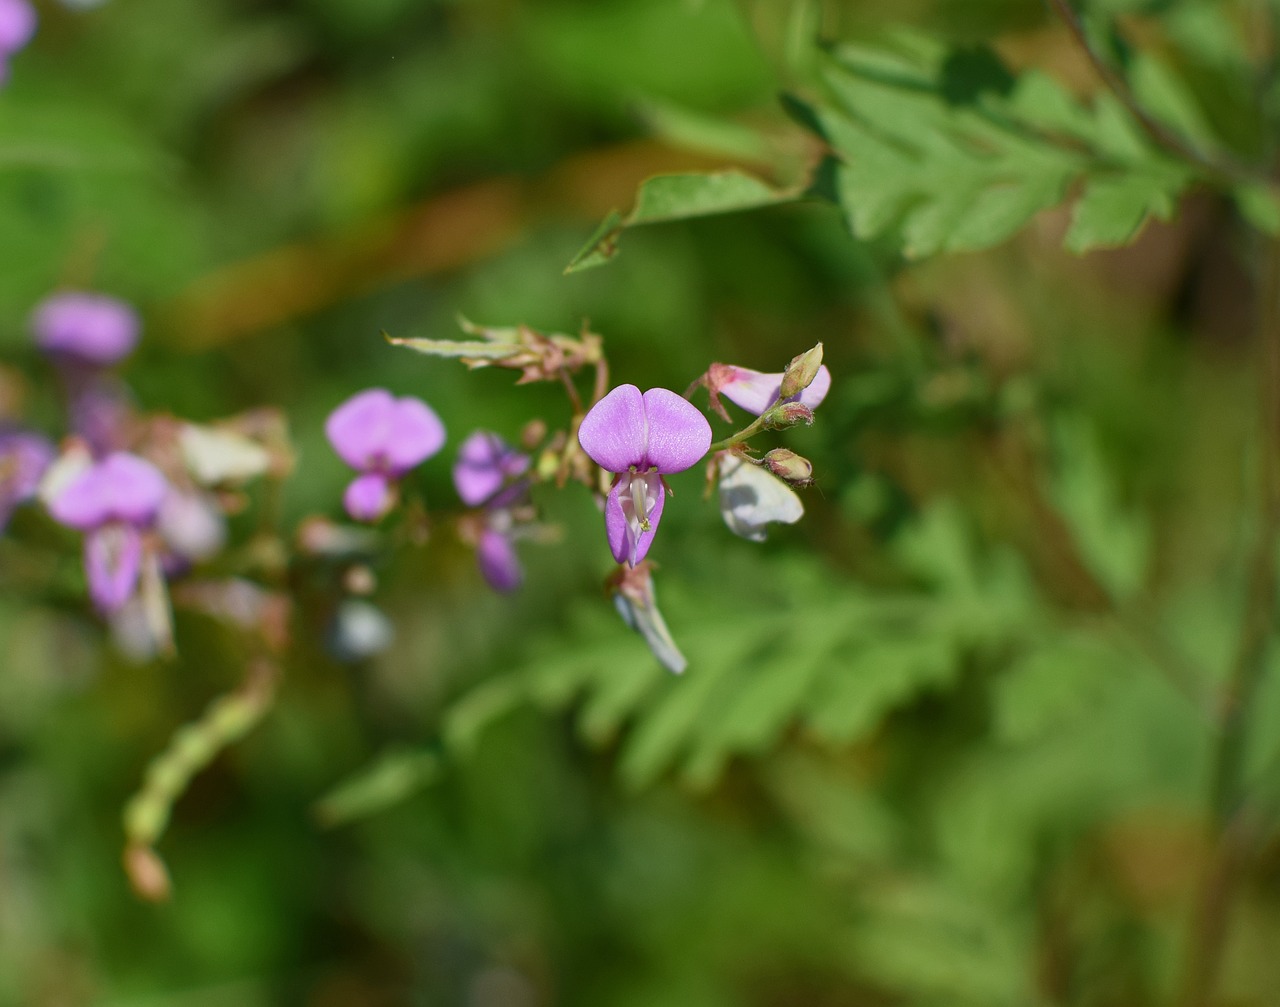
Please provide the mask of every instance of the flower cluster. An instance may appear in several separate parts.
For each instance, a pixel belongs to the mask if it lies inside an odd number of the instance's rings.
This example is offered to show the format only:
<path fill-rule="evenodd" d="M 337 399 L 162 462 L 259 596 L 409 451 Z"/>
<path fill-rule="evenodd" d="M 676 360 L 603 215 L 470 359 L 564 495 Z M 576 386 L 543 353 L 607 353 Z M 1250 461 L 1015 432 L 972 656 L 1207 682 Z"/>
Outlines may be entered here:
<path fill-rule="evenodd" d="M 397 480 L 442 449 L 446 438 L 445 428 L 437 415 L 421 400 L 411 397 L 397 398 L 384 389 L 374 388 L 360 393 L 345 402 L 330 415 L 326 423 L 326 434 L 336 453 L 359 474 L 348 486 L 344 496 L 344 505 L 354 520 L 370 522 L 380 519 L 395 505 Z"/>
<path fill-rule="evenodd" d="M 515 550 L 514 542 L 527 504 L 530 482 L 524 477 L 531 464 L 529 456 L 517 450 L 495 433 L 487 431 L 475 431 L 462 443 L 453 471 L 454 484 L 460 498 L 468 507 L 479 508 L 479 521 L 472 524 L 469 537 L 475 546 L 478 566 L 485 579 L 495 590 L 505 593 L 516 590 L 523 582 L 523 570 Z"/>
<path fill-rule="evenodd" d="M 537 484 L 581 483 L 594 493 L 603 514 L 604 541 L 619 567 L 606 583 L 624 620 L 641 634 L 662 663 L 676 672 L 686 665 L 656 605 L 651 554 L 671 491 L 668 478 L 706 461 L 727 527 L 747 539 L 762 540 L 770 523 L 794 523 L 804 512 L 794 488 L 813 482 L 812 464 L 782 446 L 756 454 L 750 442 L 762 433 L 810 422 L 832 383 L 818 344 L 777 373 L 715 363 L 685 393 L 608 382 L 601 337 L 588 332 L 571 336 L 466 325 L 471 341 L 392 340 L 419 352 L 519 371 L 518 383 L 555 382 L 567 392 L 572 415 L 560 430 L 539 419 L 526 424 L 517 447 L 492 430 L 474 430 L 461 442 L 451 473 L 462 508 L 449 524 L 474 554 L 481 576 L 494 590 L 509 594 L 526 580 L 518 543 L 550 538 L 554 531 L 539 521 L 534 492 Z M 249 625 L 265 626 L 267 603 L 240 604 L 263 593 L 252 582 L 199 580 L 227 547 L 227 516 L 247 506 L 239 487 L 258 476 L 282 480 L 289 472 L 291 454 L 281 420 L 261 412 L 207 427 L 141 412 L 116 369 L 138 345 L 142 322 L 132 306 L 103 294 L 72 290 L 50 296 L 31 312 L 32 335 L 56 372 L 66 403 L 69 433 L 59 448 L 35 430 L 0 427 L 0 530 L 21 505 L 39 498 L 52 520 L 82 535 L 85 578 L 93 605 L 140 656 L 166 649 L 170 598 Z M 341 497 L 344 510 L 359 525 L 379 525 L 408 499 L 404 522 L 387 525 L 395 541 L 426 542 L 440 519 L 407 484 L 412 472 L 445 448 L 446 424 L 422 399 L 371 387 L 336 405 L 324 425 L 335 454 L 355 472 Z M 336 656 L 361 661 L 388 646 L 391 625 L 369 598 L 377 588 L 373 559 L 385 534 L 317 519 L 305 524 L 296 541 L 299 556 L 335 574 L 327 637 Z M 730 421 L 727 402 L 754 416 L 746 426 L 715 443 L 708 415 L 690 400 L 699 387 L 707 390 L 710 414 Z M 278 545 L 252 553 L 250 560 L 278 572 L 288 558 Z M 575 380 L 582 373 L 594 374 L 589 398 Z"/>
<path fill-rule="evenodd" d="M 278 478 L 287 472 L 287 445 L 262 413 L 216 426 L 200 427 L 169 416 L 143 414 L 117 370 L 139 343 L 142 320 L 125 301 L 95 292 L 65 291 L 51 295 L 34 308 L 29 319 L 33 340 L 53 367 L 66 409 L 66 433 L 59 446 L 43 434 L 8 421 L 0 430 L 0 533 L 23 506 L 37 501 L 51 520 L 83 537 L 82 554 L 87 593 L 95 608 L 108 622 L 124 651 L 140 659 L 171 650 L 170 581 L 196 576 L 222 553 L 227 541 L 227 516 L 244 506 L 238 489 L 244 482 L 274 470 Z M 209 592 L 197 593 L 202 608 Z"/>
<path fill-rule="evenodd" d="M 467 510 L 456 519 L 457 535 L 474 549 L 481 575 L 497 592 L 513 592 L 525 579 L 515 542 L 541 533 L 530 491 L 538 482 L 581 482 L 598 494 L 607 545 L 619 567 L 607 583 L 624 620 L 641 634 L 660 661 L 675 672 L 686 664 L 656 606 L 650 555 L 670 491 L 666 477 L 688 470 L 710 455 L 709 473 L 718 484 L 721 513 L 732 532 L 753 540 L 763 540 L 769 523 L 795 523 L 804 509 L 794 489 L 813 483 L 812 464 L 781 446 L 755 457 L 748 442 L 759 433 L 809 422 L 830 388 L 831 375 L 822 362 L 822 344 L 794 358 L 784 371 L 771 373 L 714 363 L 684 396 L 660 387 L 644 391 L 630 383 L 608 388 L 601 339 L 587 332 L 578 337 L 539 334 L 529 328 L 487 329 L 465 324 L 468 333 L 482 338 L 469 342 L 416 339 L 390 340 L 424 354 L 460 359 L 470 367 L 495 366 L 520 370 L 519 384 L 550 380 L 564 385 L 574 411 L 569 430 L 549 433 L 541 420 L 530 424 L 523 439 L 529 450 L 541 445 L 536 458 L 491 431 L 474 431 L 461 443 L 452 473 L 457 494 Z M 337 454 L 359 473 L 344 495 L 345 509 L 354 520 L 371 523 L 385 517 L 398 501 L 398 484 L 409 471 L 439 451 L 445 440 L 444 425 L 428 405 L 412 397 L 397 398 L 381 388 L 363 391 L 335 408 L 325 430 Z M 714 444 L 711 423 L 688 396 L 700 387 L 707 389 L 713 413 L 730 420 L 722 398 L 756 416 L 745 428 Z M 596 378 L 592 403 L 585 407 L 571 376 L 592 368 Z"/>

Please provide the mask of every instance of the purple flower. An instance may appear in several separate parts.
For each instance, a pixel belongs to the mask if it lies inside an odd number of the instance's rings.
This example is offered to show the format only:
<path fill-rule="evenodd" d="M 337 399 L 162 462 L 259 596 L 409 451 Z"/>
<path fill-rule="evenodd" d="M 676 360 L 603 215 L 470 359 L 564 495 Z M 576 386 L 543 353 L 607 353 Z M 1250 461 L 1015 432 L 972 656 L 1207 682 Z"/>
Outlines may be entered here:
<path fill-rule="evenodd" d="M 344 504 L 351 517 L 360 521 L 376 521 L 390 509 L 395 500 L 394 481 L 439 451 L 445 442 L 445 429 L 437 415 L 421 400 L 411 397 L 397 398 L 384 389 L 370 389 L 355 395 L 333 411 L 326 422 L 326 433 L 336 453 L 349 465 L 361 473 L 348 487 L 344 495 Z"/>
<path fill-rule="evenodd" d="M 523 569 L 515 549 L 511 529 L 491 524 L 484 528 L 479 537 L 476 548 L 477 562 L 482 575 L 493 589 L 501 593 L 511 593 L 518 589 L 523 581 Z"/>
<path fill-rule="evenodd" d="M 530 459 L 493 432 L 475 431 L 463 443 L 453 470 L 454 483 L 460 497 L 468 506 L 484 506 L 483 524 L 475 540 L 478 565 L 487 582 L 497 591 L 507 593 L 517 590 L 523 580 L 523 571 L 514 546 L 515 515 L 512 510 L 528 496 L 528 481 L 520 478 L 529 468 Z"/>
<path fill-rule="evenodd" d="M 477 506 L 492 502 L 503 488 L 524 474 L 530 463 L 530 458 L 507 443 L 495 433 L 475 430 L 461 445 L 453 470 L 454 483 L 460 498 L 469 506 Z"/>
<path fill-rule="evenodd" d="M 713 366 L 712 379 L 714 391 L 725 396 L 742 408 L 756 415 L 760 415 L 779 402 L 779 393 L 784 373 L 765 373 L 742 367 L 718 364 Z M 825 365 L 819 368 L 812 382 L 797 395 L 789 398 L 788 402 L 798 401 L 809 409 L 814 409 L 824 400 L 831 385 L 831 374 Z"/>
<path fill-rule="evenodd" d="M 151 526 L 168 491 L 168 486 L 162 474 L 149 462 L 132 454 L 117 452 L 87 467 L 69 481 L 49 502 L 49 512 L 58 522 L 85 533 L 85 564 L 90 593 L 100 612 L 110 614 L 120 610 L 134 593 L 142 563 L 142 531 Z"/>
<path fill-rule="evenodd" d="M 643 393 L 633 384 L 617 386 L 592 407 L 581 423 L 578 440 L 588 456 L 604 469 L 617 474 L 605 504 L 606 531 L 611 550 L 617 562 L 634 565 L 642 560 L 649 550 L 664 508 L 665 486 L 661 476 L 688 469 L 705 455 L 712 441 L 711 427 L 698 408 L 668 389 L 654 388 Z"/>
<path fill-rule="evenodd" d="M 48 297 L 34 309 L 31 321 L 38 345 L 44 352 L 72 363 L 97 367 L 114 364 L 131 352 L 136 344 L 140 329 L 140 322 L 135 311 L 125 302 L 105 295 L 81 292 L 63 292 Z"/>
<path fill-rule="evenodd" d="M 136 417 L 132 395 L 127 385 L 112 375 L 92 367 L 66 367 L 62 370 L 68 405 L 68 417 L 71 430 L 87 443 L 95 456 L 102 456 L 123 449 L 133 439 Z"/>
<path fill-rule="evenodd" d="M 8 78 L 8 58 L 27 45 L 33 36 L 36 28 L 37 18 L 35 10 L 27 0 L 0 0 L 0 82 Z"/>
<path fill-rule="evenodd" d="M 41 478 L 55 456 L 54 446 L 44 437 L 33 433 L 21 431 L 0 431 L 0 532 L 6 526 L 13 511 L 19 504 L 35 495 Z"/>

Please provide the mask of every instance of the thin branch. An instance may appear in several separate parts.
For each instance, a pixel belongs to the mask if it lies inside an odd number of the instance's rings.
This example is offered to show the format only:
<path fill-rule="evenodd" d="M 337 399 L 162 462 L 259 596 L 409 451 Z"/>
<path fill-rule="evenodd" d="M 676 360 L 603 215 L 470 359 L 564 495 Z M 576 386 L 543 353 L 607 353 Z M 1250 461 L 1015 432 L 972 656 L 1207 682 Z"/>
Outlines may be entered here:
<path fill-rule="evenodd" d="M 1081 18 L 1068 0 L 1044 0 L 1058 16 L 1107 88 L 1132 116 L 1152 141 L 1173 155 L 1229 182 L 1257 182 L 1266 180 L 1257 173 L 1229 158 L 1213 157 L 1199 150 L 1155 118 L 1140 104 L 1127 82 L 1091 45 Z"/>
<path fill-rule="evenodd" d="M 1243 778 L 1251 711 L 1265 675 L 1277 602 L 1276 551 L 1280 536 L 1280 241 L 1268 242 L 1268 259 L 1262 280 L 1259 325 L 1261 362 L 1260 516 L 1257 539 L 1251 561 L 1246 609 L 1236 658 L 1220 710 L 1220 730 L 1213 768 L 1211 810 L 1216 836 L 1213 854 L 1202 882 L 1193 921 L 1182 1000 L 1183 1007 L 1202 1007 L 1210 1001 L 1226 946 L 1232 902 L 1241 869 L 1247 864 L 1251 815 Z"/>

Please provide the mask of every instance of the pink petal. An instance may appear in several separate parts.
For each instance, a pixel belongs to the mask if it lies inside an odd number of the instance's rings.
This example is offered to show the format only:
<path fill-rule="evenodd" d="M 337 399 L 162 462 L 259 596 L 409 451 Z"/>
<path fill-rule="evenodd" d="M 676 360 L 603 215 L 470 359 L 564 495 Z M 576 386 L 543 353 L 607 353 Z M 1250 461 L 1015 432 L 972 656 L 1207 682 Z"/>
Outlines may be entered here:
<path fill-rule="evenodd" d="M 445 428 L 439 417 L 425 402 L 413 397 L 402 397 L 394 402 L 392 414 L 390 436 L 384 453 L 391 471 L 397 475 L 401 475 L 437 453 L 444 445 L 446 438 Z"/>
<path fill-rule="evenodd" d="M 90 594 L 99 611 L 108 615 L 120 610 L 133 595 L 139 576 L 142 554 L 142 545 L 140 533 L 130 525 L 113 523 L 92 531 L 85 537 L 84 550 L 85 568 Z"/>
<path fill-rule="evenodd" d="M 348 513 L 354 520 L 371 523 L 377 521 L 389 511 L 394 503 L 395 495 L 390 484 L 384 475 L 377 473 L 368 473 L 358 477 L 351 482 L 344 493 L 343 502 Z"/>
<path fill-rule="evenodd" d="M 105 522 L 109 516 L 109 505 L 105 487 L 99 475 L 98 466 L 94 465 L 85 469 L 76 476 L 54 497 L 50 500 L 48 505 L 51 516 L 59 523 L 78 530 L 87 531 Z"/>
<path fill-rule="evenodd" d="M 36 31 L 37 19 L 35 10 L 27 0 L 3 0 L 0 4 L 0 51 L 6 55 L 17 51 L 28 43 Z"/>
<path fill-rule="evenodd" d="M 362 470 L 374 467 L 387 447 L 396 405 L 394 397 L 386 389 L 374 388 L 357 394 L 335 409 L 326 420 L 325 430 L 329 441 L 340 458 L 354 469 Z"/>
<path fill-rule="evenodd" d="M 604 511 L 607 541 L 615 560 L 620 563 L 627 562 L 630 556 L 627 521 L 619 497 L 624 477 L 620 475 L 614 482 L 606 501 Z"/>
<path fill-rule="evenodd" d="M 521 585 L 523 578 L 523 571 L 512 542 L 509 537 L 491 529 L 486 529 L 481 535 L 477 548 L 477 561 L 482 574 L 493 589 L 502 593 L 512 592 Z"/>
<path fill-rule="evenodd" d="M 760 415 L 777 402 L 783 373 L 765 373 L 742 367 L 730 367 L 734 377 L 719 386 L 718 392 L 742 408 L 756 415 Z M 825 398 L 831 384 L 831 376 L 827 367 L 822 365 L 811 384 L 800 393 L 797 400 L 810 409 L 816 408 Z"/>
<path fill-rule="evenodd" d="M 615 473 L 627 471 L 632 465 L 639 466 L 645 464 L 647 422 L 645 401 L 636 385 L 624 384 L 615 388 L 591 408 L 582 421 L 579 431 L 579 442 L 588 456 L 604 469 Z"/>
<path fill-rule="evenodd" d="M 712 432 L 708 421 L 699 409 L 674 392 L 661 388 L 653 388 L 644 393 L 643 401 L 648 427 L 648 438 L 645 467 L 652 466 L 664 474 L 682 471 L 697 463 L 706 453 L 712 441 Z"/>
<path fill-rule="evenodd" d="M 136 344 L 140 328 L 140 322 L 136 313 L 128 304 L 115 298 L 93 293 L 71 291 L 52 295 L 38 305 L 33 313 L 31 322 L 40 348 L 48 353 L 68 356 L 93 365 L 109 365 L 129 354 Z"/>
<path fill-rule="evenodd" d="M 494 499 L 508 479 L 515 479 L 529 468 L 530 458 L 516 450 L 495 433 L 479 430 L 474 432 L 463 442 L 453 469 L 454 482 L 459 496 L 466 505 L 473 506 L 488 503 L 492 506 L 501 506 Z"/>
<path fill-rule="evenodd" d="M 733 367 L 734 377 L 728 382 L 720 386 L 719 393 L 742 408 L 756 415 L 760 415 L 777 400 L 783 374 L 779 373 L 765 373 L 746 368 Z"/>
<path fill-rule="evenodd" d="M 118 452 L 86 469 L 66 486 L 49 504 L 50 514 L 60 523 L 84 532 L 114 519 L 138 526 L 149 524 L 154 518 L 168 488 L 163 475 L 150 463 L 134 455 Z"/>
<path fill-rule="evenodd" d="M 155 517 L 169 489 L 167 482 L 159 470 L 148 461 L 130 453 L 118 452 L 107 457 L 98 467 L 106 488 L 112 517 L 141 527 L 150 523 Z"/>
<path fill-rule="evenodd" d="M 665 504 L 665 490 L 655 496 L 652 510 L 649 515 L 650 529 L 633 535 L 619 496 L 627 480 L 627 476 L 621 476 L 615 480 L 605 504 L 606 535 L 612 554 L 617 562 L 634 565 L 640 562 L 647 554 L 657 530 Z"/>
<path fill-rule="evenodd" d="M 802 404 L 811 409 L 815 409 L 825 398 L 829 391 L 832 380 L 830 370 L 823 364 L 819 369 L 812 382 L 800 394 L 798 399 Z"/>

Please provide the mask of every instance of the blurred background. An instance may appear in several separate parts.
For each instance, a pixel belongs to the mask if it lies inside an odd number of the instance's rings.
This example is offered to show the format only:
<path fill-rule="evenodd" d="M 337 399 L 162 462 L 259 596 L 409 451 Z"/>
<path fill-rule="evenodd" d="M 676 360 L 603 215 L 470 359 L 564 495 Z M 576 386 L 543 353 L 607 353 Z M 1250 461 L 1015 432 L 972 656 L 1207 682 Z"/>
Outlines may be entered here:
<path fill-rule="evenodd" d="M 1262 800 L 1239 857 L 1221 857 L 1209 813 L 1219 693 L 1238 656 L 1258 538 L 1259 435 L 1254 296 L 1261 247 L 1223 199 L 1198 193 L 1126 249 L 1075 258 L 1059 249 L 1067 217 L 1051 212 L 995 251 L 909 263 L 893 240 L 855 242 L 836 208 L 817 201 L 635 230 L 607 268 L 562 273 L 598 222 L 654 173 L 738 166 L 768 175 L 809 149 L 776 97 L 799 82 L 776 5 L 690 0 L 45 0 L 0 101 L 0 407 L 56 436 L 60 401 L 26 323 L 33 304 L 61 285 L 109 292 L 138 306 L 146 327 L 124 374 L 141 408 L 203 422 L 269 404 L 286 412 L 299 463 L 280 500 L 256 500 L 232 532 L 245 537 L 268 505 L 282 542 L 308 514 L 338 518 L 347 471 L 323 439 L 324 417 L 370 384 L 421 396 L 445 419 L 451 446 L 409 480 L 428 508 L 456 509 L 448 462 L 466 432 L 484 426 L 515 440 L 527 419 L 567 420 L 560 392 L 390 348 L 380 335 L 456 339 L 457 320 L 604 335 L 615 381 L 683 389 L 715 359 L 773 372 L 820 339 L 835 383 L 815 425 L 777 438 L 815 463 L 805 519 L 760 546 L 731 537 L 693 472 L 678 476 L 654 557 L 662 610 L 691 667 L 670 677 L 601 596 L 610 558 L 591 498 L 580 486 L 536 497 L 559 542 L 521 545 L 529 580 L 509 599 L 486 589 L 468 549 L 445 533 L 378 551 L 375 601 L 396 628 L 388 650 L 362 661 L 331 653 L 332 584 L 300 592 L 285 670 L 266 718 L 191 783 L 160 846 L 175 885 L 168 903 L 139 901 L 120 866 L 122 807 L 174 730 L 244 679 L 244 651 L 212 621 L 177 612 L 177 657 L 136 663 L 116 650 L 78 591 L 75 541 L 0 544 L 0 1004 L 162 1007 L 401 1005 L 663 1007 L 1111 1005 L 1275 1003 L 1280 983 L 1280 848 Z M 987 40 L 1012 67 L 1039 66 L 1082 95 L 1098 85 L 1069 36 L 1041 5 L 999 0 L 852 0 L 823 5 L 815 26 L 828 38 L 867 39 L 907 24 L 961 47 Z M 1177 61 L 1179 32 L 1244 41 L 1267 3 L 1097 3 Z M 1240 772 L 1260 794 L 1275 792 L 1280 682 L 1264 639 L 1267 676 L 1251 702 Z M 1203 56 L 1182 61 L 1225 134 L 1238 127 L 1229 75 Z M 1195 1000 L 1196 975 L 1221 928 L 1213 995 Z M 790 154 L 724 153 L 745 135 Z"/>

